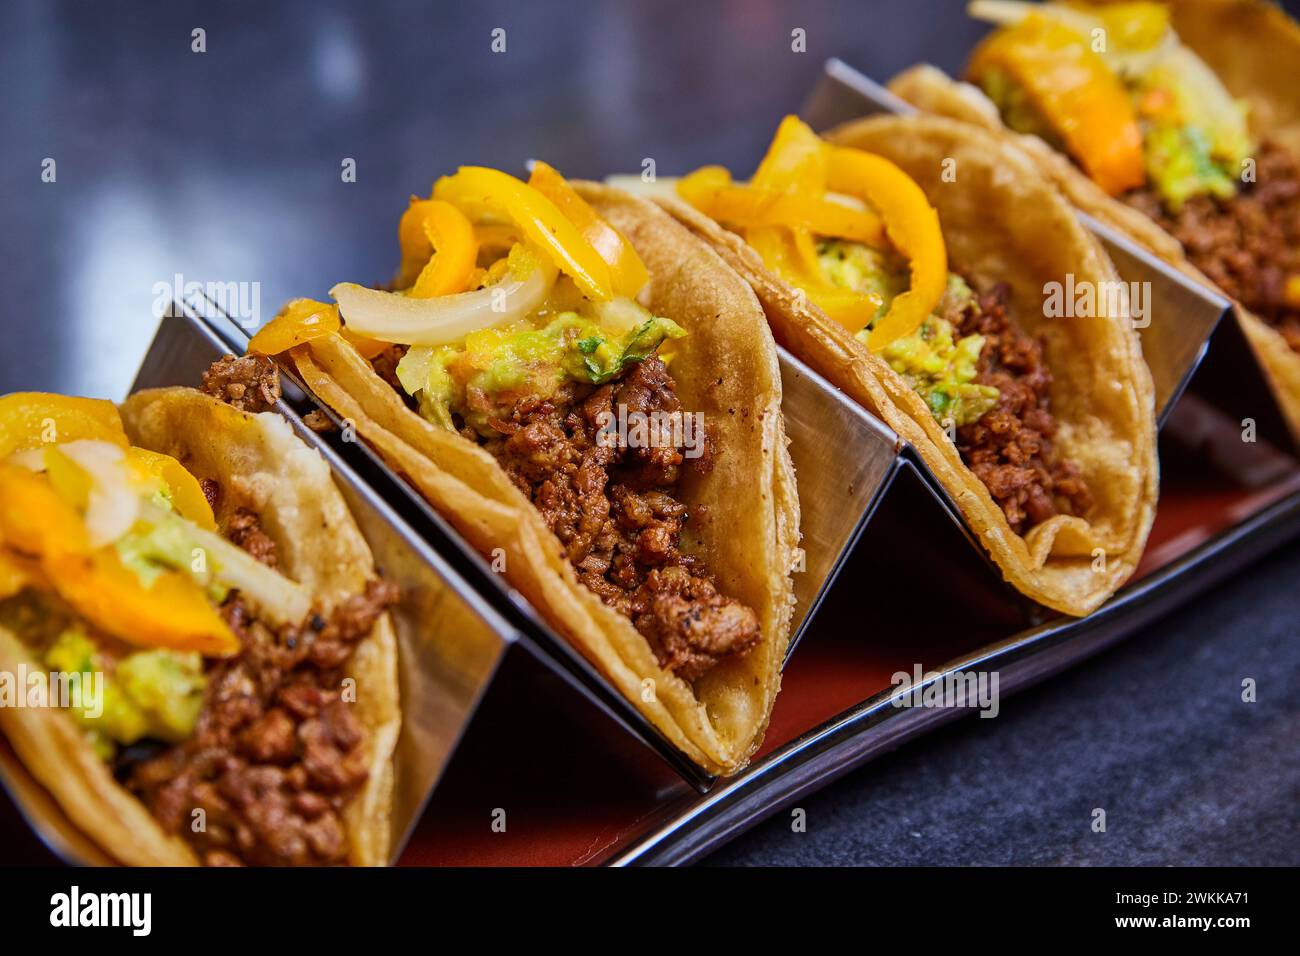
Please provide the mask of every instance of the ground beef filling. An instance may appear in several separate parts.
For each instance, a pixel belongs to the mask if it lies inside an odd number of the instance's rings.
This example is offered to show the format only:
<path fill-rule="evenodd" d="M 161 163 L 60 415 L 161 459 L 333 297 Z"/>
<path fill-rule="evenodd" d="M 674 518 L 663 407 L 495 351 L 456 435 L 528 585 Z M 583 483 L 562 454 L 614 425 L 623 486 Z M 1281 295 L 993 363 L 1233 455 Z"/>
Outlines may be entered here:
<path fill-rule="evenodd" d="M 1022 535 L 1038 524 L 1057 514 L 1083 515 L 1091 505 L 1090 493 L 1078 467 L 1056 456 L 1052 442 L 1057 426 L 1050 409 L 1051 374 L 1044 360 L 1041 343 L 1012 326 L 1006 312 L 1007 286 L 1001 283 L 948 318 L 956 326 L 959 337 L 977 334 L 985 336 L 975 382 L 999 389 L 998 404 L 972 424 L 957 429 L 957 446 L 964 462 L 985 485 L 1003 511 L 1013 531 Z"/>
<path fill-rule="evenodd" d="M 280 397 L 281 393 L 278 369 L 269 357 L 257 355 L 249 355 L 238 357 L 227 355 L 211 365 L 203 375 L 201 390 L 243 411 L 258 413 L 270 409 Z"/>
<path fill-rule="evenodd" d="M 122 751 L 115 767 L 119 779 L 142 799 L 166 830 L 185 837 L 206 865 L 326 865 L 347 863 L 348 843 L 342 810 L 368 777 L 364 729 L 341 693 L 345 667 L 357 645 L 398 595 L 395 585 L 375 579 L 359 594 L 342 601 L 327 617 L 315 613 L 303 624 L 275 629 L 261 622 L 237 592 L 230 593 L 220 612 L 242 647 L 237 657 L 208 663 L 206 699 L 194 733 L 184 743 L 168 746 L 136 746 Z M 228 355 L 204 376 L 205 391 L 220 392 L 237 407 L 254 410 L 247 402 L 256 394 L 259 401 L 279 392 L 278 375 L 247 380 Z M 265 564 L 277 566 L 276 547 L 251 509 L 235 507 L 223 522 L 223 534 Z M 223 492 L 217 481 L 203 479 L 200 488 L 216 509 Z M 202 810 L 202 827 L 197 829 L 196 810 Z"/>
<path fill-rule="evenodd" d="M 598 388 L 566 383 L 551 399 L 525 399 L 515 404 L 508 417 L 491 423 L 499 434 L 484 445 L 536 507 L 563 545 L 582 582 L 611 607 L 628 617 L 650 644 L 661 666 L 686 680 L 696 680 L 726 656 L 746 653 L 761 637 L 755 611 L 722 594 L 702 561 L 679 550 L 682 532 L 690 514 L 675 492 L 686 468 L 706 473 L 712 462 L 707 441 L 700 457 L 686 459 L 682 445 L 630 448 L 621 443 L 601 445 L 597 439 L 602 411 L 616 415 L 623 405 L 627 415 L 681 412 L 674 384 L 662 361 L 654 356 L 637 364 L 622 381 Z"/>
<path fill-rule="evenodd" d="M 348 844 L 341 810 L 368 777 L 364 730 L 340 692 L 345 663 L 396 594 L 392 584 L 370 581 L 364 593 L 344 601 L 327 619 L 316 615 L 305 626 L 273 629 L 260 622 L 236 592 L 224 604 L 221 613 L 242 644 L 239 657 L 210 664 L 206 701 L 194 734 L 183 743 L 134 763 L 127 752 L 118 770 L 168 831 L 184 836 L 207 865 L 327 865 L 347 862 Z M 196 810 L 203 810 L 203 828 L 195 831 Z"/>
<path fill-rule="evenodd" d="M 1288 277 L 1300 275 L 1300 160 L 1283 146 L 1267 142 L 1262 145 L 1256 162 L 1256 182 L 1241 185 L 1238 194 L 1225 201 L 1202 195 L 1188 200 L 1177 214 L 1168 213 L 1157 193 L 1148 188 L 1126 194 L 1125 201 L 1153 219 L 1180 242 L 1192 263 L 1225 292 L 1277 329 L 1293 350 L 1300 351 L 1300 305 L 1294 289 L 1288 299 L 1286 287 Z"/>

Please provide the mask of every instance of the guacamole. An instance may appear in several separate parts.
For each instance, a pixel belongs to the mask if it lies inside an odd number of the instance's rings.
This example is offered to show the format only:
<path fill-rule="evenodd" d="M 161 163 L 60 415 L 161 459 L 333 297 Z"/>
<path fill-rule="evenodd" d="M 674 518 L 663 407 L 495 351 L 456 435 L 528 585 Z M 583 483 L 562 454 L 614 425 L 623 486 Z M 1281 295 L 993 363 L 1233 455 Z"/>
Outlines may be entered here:
<path fill-rule="evenodd" d="M 115 542 L 114 546 L 122 563 L 134 573 L 144 587 L 151 587 L 160 574 L 168 570 L 178 570 L 189 574 L 197 583 L 206 588 L 209 597 L 217 604 L 224 602 L 229 590 L 214 579 L 220 568 L 214 556 L 207 555 L 208 566 L 204 572 L 194 571 L 193 558 L 194 543 L 183 520 L 160 520 L 152 525 L 141 522 Z"/>
<path fill-rule="evenodd" d="M 1177 213 L 1188 199 L 1200 195 L 1210 195 L 1219 199 L 1229 199 L 1236 194 L 1236 182 L 1211 158 L 1209 142 L 1197 127 L 1148 123 L 1144 132 L 1144 161 L 1149 181 L 1169 211 Z"/>
<path fill-rule="evenodd" d="M 985 338 L 978 334 L 957 339 L 953 324 L 936 313 L 925 320 L 914 332 L 891 342 L 879 355 L 921 396 L 938 422 L 951 419 L 958 427 L 973 423 L 998 403 L 998 389 L 974 383 Z M 892 299 L 908 288 L 909 278 L 904 264 L 899 258 L 861 244 L 838 240 L 825 240 L 818 245 L 819 262 L 828 278 L 835 284 L 865 294 L 878 294 L 883 301 L 875 320 L 886 313 Z M 974 294 L 960 277 L 950 273 L 946 292 L 937 311 L 959 310 Z M 865 343 L 871 325 L 856 334 Z"/>
<path fill-rule="evenodd" d="M 540 327 L 531 322 L 473 332 L 460 345 L 410 348 L 397 367 L 397 376 L 405 391 L 417 398 L 422 416 L 447 429 L 454 429 L 453 412 L 484 436 L 494 435 L 488 420 L 525 396 L 549 397 L 566 381 L 600 385 L 619 378 L 628 366 L 653 354 L 665 340 L 681 338 L 687 333 L 669 319 L 658 317 L 628 302 L 620 310 L 625 313 L 630 305 L 639 314 L 622 335 L 574 311 L 563 311 Z"/>
<path fill-rule="evenodd" d="M 110 760 L 118 745 L 128 745 L 145 738 L 179 742 L 192 734 L 202 707 L 206 682 L 203 672 L 201 655 L 164 650 L 138 651 L 117 660 L 110 671 L 88 636 L 75 626 L 61 633 L 44 655 L 43 662 L 51 670 L 68 674 L 103 673 L 101 712 L 94 717 L 86 700 L 81 708 L 71 708 L 72 716 L 88 730 L 97 753 Z"/>

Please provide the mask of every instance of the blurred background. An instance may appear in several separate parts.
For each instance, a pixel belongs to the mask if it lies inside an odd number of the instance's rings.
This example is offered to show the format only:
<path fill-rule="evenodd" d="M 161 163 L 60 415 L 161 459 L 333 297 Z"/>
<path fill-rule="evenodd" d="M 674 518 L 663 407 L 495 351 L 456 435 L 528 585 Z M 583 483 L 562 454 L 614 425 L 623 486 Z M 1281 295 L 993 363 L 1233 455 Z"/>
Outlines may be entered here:
<path fill-rule="evenodd" d="M 323 297 L 334 282 L 386 280 L 398 264 L 396 225 L 407 199 L 459 164 L 482 163 L 521 173 L 527 158 L 543 158 L 573 177 L 637 171 L 651 158 L 661 176 L 716 162 L 748 175 L 782 115 L 800 108 L 827 57 L 838 56 L 880 80 L 923 58 L 955 72 L 985 27 L 965 17 L 960 0 L 489 2 L 86 3 L 8 0 L 0 8 L 0 286 L 0 390 L 58 390 L 122 398 L 154 330 L 157 286 L 182 281 L 255 283 L 262 322 L 291 296 Z M 1300 573 L 1300 548 L 1292 547 L 1263 568 L 1081 669 L 1019 698 L 1000 721 L 967 720 L 854 775 L 809 802 L 810 833 L 795 837 L 777 820 L 722 851 L 725 862 L 1297 862 L 1300 858 L 1299 703 L 1272 710 L 1236 707 L 1221 674 L 1268 670 L 1294 698 L 1300 671 L 1289 592 Z M 1141 828 L 1119 822 L 1104 841 L 1086 831 L 1087 812 L 1104 799 L 1140 808 Z M 807 52 L 791 51 L 794 29 L 804 30 Z M 344 160 L 355 160 L 355 182 L 342 181 Z M 202 29 L 206 52 L 193 52 L 195 29 Z M 52 159 L 55 182 L 41 180 Z"/>
<path fill-rule="evenodd" d="M 247 3 L 86 3 L 8 0 L 0 13 L 0 127 L 3 131 L 0 263 L 8 300 L 3 315 L 7 337 L 0 377 L 3 389 L 57 388 L 121 398 L 152 335 L 154 284 L 185 281 L 258 283 L 263 322 L 290 296 L 322 297 L 336 281 L 388 279 L 397 265 L 396 223 L 411 193 L 427 194 L 435 177 L 476 162 L 519 172 L 528 158 L 544 158 L 568 175 L 592 177 L 639 169 L 648 157 L 665 176 L 713 161 L 751 171 L 783 113 L 799 109 L 826 57 L 838 54 L 881 79 L 925 56 L 953 70 L 982 27 L 964 16 L 960 2 L 783 3 L 755 0 L 645 2 Z M 792 29 L 805 30 L 807 52 L 792 53 Z M 343 159 L 356 160 L 356 182 L 342 181 Z M 195 28 L 205 30 L 206 53 L 192 52 Z M 55 160 L 55 183 L 41 181 L 45 159 Z M 493 30 L 504 30 L 505 52 L 493 52 Z"/>

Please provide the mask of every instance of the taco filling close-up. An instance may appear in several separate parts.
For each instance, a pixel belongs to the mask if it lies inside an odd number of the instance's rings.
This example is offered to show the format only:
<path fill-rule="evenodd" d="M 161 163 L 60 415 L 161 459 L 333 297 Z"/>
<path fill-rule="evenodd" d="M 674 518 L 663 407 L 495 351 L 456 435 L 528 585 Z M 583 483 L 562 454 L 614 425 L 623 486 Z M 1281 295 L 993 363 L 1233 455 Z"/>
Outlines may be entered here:
<path fill-rule="evenodd" d="M 756 289 L 780 342 L 881 417 L 920 451 L 1011 582 L 1044 604 L 1076 614 L 1087 613 L 1130 574 L 1150 523 L 1155 474 L 1149 376 L 1140 360 L 1122 299 L 1089 315 L 1044 322 L 1049 284 L 1072 275 L 1099 289 L 1114 282 L 1113 270 L 1093 242 L 1081 233 L 1047 183 L 1021 168 L 1027 159 L 980 131 L 945 120 L 877 119 L 835 130 L 823 141 L 795 116 L 784 119 L 751 181 L 737 182 L 724 167 L 704 167 L 677 181 L 674 197 L 655 192 L 662 204 L 715 246 Z M 1090 573 L 1082 557 L 1108 555 Z M 1096 381 L 1108 366 L 1115 379 L 1106 386 Z M 1127 465 L 1112 455 L 1132 452 Z"/>
<path fill-rule="evenodd" d="M 494 169 L 466 167 L 437 181 L 429 199 L 413 197 L 398 226 L 402 265 L 389 289 L 342 283 L 330 290 L 337 304 L 295 299 L 249 343 L 251 355 L 289 354 L 292 364 L 316 395 L 348 419 L 489 557 L 501 556 L 505 576 L 652 713 L 668 717 L 710 765 L 733 770 L 758 741 L 775 684 L 789 613 L 788 572 L 798 517 L 779 412 L 779 381 L 758 306 L 749 297 L 749 333 L 714 289 L 722 263 L 701 258 L 672 276 L 656 275 L 654 254 L 682 254 L 660 246 L 643 257 L 625 231 L 672 232 L 676 224 L 639 200 L 578 190 L 545 163 L 536 162 L 527 183 Z M 696 694 L 724 694 L 732 704 L 709 712 Z M 601 199 L 629 219 L 621 230 L 600 209 Z M 671 678 L 650 695 L 639 684 L 658 673 Z M 728 368 L 724 358 L 744 340 L 751 351 Z M 707 727 L 721 713 L 726 738 Z M 742 516 L 741 493 L 754 498 L 749 514 Z M 731 276 L 733 296 L 745 296 L 743 285 Z"/>
<path fill-rule="evenodd" d="M 85 684 L 61 708 L 0 708 L 0 726 L 27 768 L 54 796 L 70 820 L 119 862 L 144 864 L 271 865 L 382 864 L 387 858 L 392 751 L 398 724 L 394 639 L 385 612 L 396 590 L 381 580 L 323 461 L 299 442 L 282 418 L 242 412 L 192 389 L 140 392 L 118 408 L 104 401 L 23 392 L 0 398 L 0 657 L 6 672 L 24 667 Z"/>
<path fill-rule="evenodd" d="M 1149 216 L 1178 241 L 1193 264 L 1224 291 L 1279 330 L 1292 350 L 1300 350 L 1300 159 L 1267 129 L 1253 129 L 1249 102 L 1233 96 L 1212 68 L 1174 31 L 1169 6 L 1151 1 L 1109 5 L 1013 3 L 998 0 L 971 4 L 971 13 L 1000 25 L 971 54 L 967 76 L 989 96 L 1010 129 L 1035 135 L 1072 158 L 1101 189 Z"/>
<path fill-rule="evenodd" d="M 766 157 L 748 184 L 736 184 L 722 167 L 706 167 L 684 178 L 676 187 L 680 196 L 707 215 L 740 232 L 772 272 L 796 288 L 878 354 L 914 390 L 940 424 L 953 435 L 963 461 L 985 485 L 1018 535 L 1057 514 L 1084 515 L 1091 504 L 1087 485 L 1077 466 L 1053 447 L 1056 424 L 1051 407 L 1051 375 L 1040 344 L 1011 320 L 1005 284 L 979 289 L 949 267 L 939 220 L 922 190 L 892 163 L 852 149 L 826 148 L 807 126 L 793 116 L 785 118 Z"/>

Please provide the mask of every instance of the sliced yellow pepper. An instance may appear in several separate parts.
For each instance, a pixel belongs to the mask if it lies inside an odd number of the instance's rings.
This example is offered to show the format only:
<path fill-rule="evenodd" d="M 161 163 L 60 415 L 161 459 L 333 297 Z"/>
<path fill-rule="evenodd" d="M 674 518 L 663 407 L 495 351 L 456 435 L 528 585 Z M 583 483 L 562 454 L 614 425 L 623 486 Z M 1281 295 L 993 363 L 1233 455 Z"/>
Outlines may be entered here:
<path fill-rule="evenodd" d="M 911 277 L 910 289 L 891 300 L 887 313 L 876 322 L 868 338 L 868 347 L 877 351 L 915 330 L 936 308 L 947 286 L 947 256 L 938 216 L 922 189 L 900 168 L 884 158 L 858 150 L 828 146 L 798 117 L 786 116 L 750 185 L 760 191 L 779 195 L 785 206 L 772 205 L 743 232 L 748 243 L 758 251 L 769 268 L 806 293 L 825 313 L 855 333 L 869 325 L 878 313 L 883 300 L 836 286 L 826 276 L 819 263 L 813 235 L 836 235 L 825 231 L 826 222 L 816 204 L 831 205 L 824 197 L 829 192 L 854 197 L 876 212 L 883 223 L 885 235 L 898 253 L 908 259 Z M 686 184 L 687 194 L 722 187 L 724 171 L 702 171 L 698 180 Z"/>
<path fill-rule="evenodd" d="M 276 316 L 251 339 L 248 346 L 249 352 L 265 355 L 277 355 L 301 344 L 339 331 L 341 327 L 337 306 L 305 298 L 297 298 L 287 303 Z"/>
<path fill-rule="evenodd" d="M 1034 12 L 1016 24 L 994 31 L 975 49 L 968 66 L 968 77 L 976 82 L 990 70 L 1001 70 L 1023 89 L 1046 122 L 1057 132 L 1070 155 L 1076 159 L 1089 177 L 1110 195 L 1118 195 L 1145 182 L 1142 136 L 1135 112 L 1121 80 L 1090 46 L 1087 39 L 1055 20 Z"/>
<path fill-rule="evenodd" d="M 176 512 L 205 530 L 216 531 L 216 524 L 212 508 L 207 499 L 197 478 L 176 459 L 168 455 L 137 447 L 133 447 L 127 450 L 127 465 L 138 479 L 144 481 L 151 479 L 161 484 L 166 490 Z"/>
<path fill-rule="evenodd" d="M 1164 3 L 1138 1 L 1134 2 L 1107 3 L 1103 6 L 1072 2 L 1067 5 L 1099 18 L 1104 24 L 1110 41 L 1116 51 L 1143 51 L 1152 49 L 1165 37 L 1170 25 L 1170 10 Z"/>
<path fill-rule="evenodd" d="M 14 393 L 0 398 L 0 461 L 16 452 L 38 448 L 50 444 L 86 439 L 109 441 L 125 449 L 130 444 L 124 432 L 119 412 L 113 402 L 45 393 Z"/>
<path fill-rule="evenodd" d="M 826 171 L 827 157 L 824 142 L 798 117 L 792 114 L 782 120 L 767 152 L 751 180 L 751 185 L 759 189 L 822 198 L 826 190 Z"/>
<path fill-rule="evenodd" d="M 506 173 L 485 167 L 468 166 L 460 168 L 456 174 L 440 178 L 434 186 L 434 197 L 452 203 L 473 220 L 489 215 L 503 216 L 516 224 L 528 242 L 543 250 L 559 269 L 569 275 L 587 298 L 604 302 L 614 296 L 609 265 L 553 202 L 536 189 Z"/>
<path fill-rule="evenodd" d="M 276 355 L 316 339 L 339 332 L 368 362 L 389 348 L 391 344 L 356 334 L 341 324 L 337 304 L 302 298 L 290 301 L 272 321 L 255 335 L 249 344 L 247 351 L 260 354 Z"/>
<path fill-rule="evenodd" d="M 599 254 L 609 267 L 613 291 L 616 295 L 635 298 L 649 281 L 648 271 L 630 242 L 620 232 L 598 215 L 557 170 L 543 162 L 537 160 L 534 164 L 528 183 L 553 202 L 565 217 L 578 228 L 582 235 Z"/>
<path fill-rule="evenodd" d="M 706 166 L 683 178 L 677 185 L 677 192 L 691 204 L 714 220 L 743 229 L 780 225 L 801 227 L 818 235 L 840 238 L 877 246 L 883 243 L 885 236 L 883 224 L 874 212 L 849 208 L 844 204 L 804 194 L 789 194 L 764 190 L 754 187 L 733 184 L 730 173 L 724 167 Z"/>
<path fill-rule="evenodd" d="M 422 200 L 414 197 L 399 223 L 399 237 L 402 253 L 402 262 L 398 285 L 414 298 L 428 298 L 466 291 L 477 260 L 478 244 L 472 223 L 460 210 L 450 203 L 434 199 Z"/>
<path fill-rule="evenodd" d="M 507 255 L 512 247 L 520 241 L 521 237 L 519 229 L 511 223 L 475 223 L 475 235 L 479 245 L 479 253 L 480 261 L 490 264 Z"/>
<path fill-rule="evenodd" d="M 824 275 L 810 237 L 806 232 L 777 227 L 747 230 L 746 241 L 763 259 L 768 268 L 804 294 L 828 316 L 851 330 L 861 329 L 871 322 L 882 304 L 881 298 L 875 294 L 864 295 L 833 284 Z"/>
<path fill-rule="evenodd" d="M 197 651 L 207 655 L 226 656 L 238 652 L 238 640 L 210 603 L 202 588 L 184 573 L 166 570 L 148 588 L 122 563 L 113 548 L 91 549 L 83 522 L 72 505 L 65 501 L 44 476 L 15 466 L 0 464 L 0 538 L 7 547 L 39 560 L 40 569 L 55 590 L 78 612 L 109 634 L 138 645 Z"/>
<path fill-rule="evenodd" d="M 880 350 L 896 339 L 911 333 L 934 311 L 945 292 L 948 273 L 946 249 L 937 211 L 931 206 L 923 190 L 902 169 L 883 157 L 855 149 L 836 147 L 829 149 L 828 185 L 831 190 L 860 198 L 880 212 L 890 241 L 898 252 L 909 260 L 911 281 L 909 289 L 893 299 L 886 314 L 871 329 L 867 345 L 873 350 Z"/>

